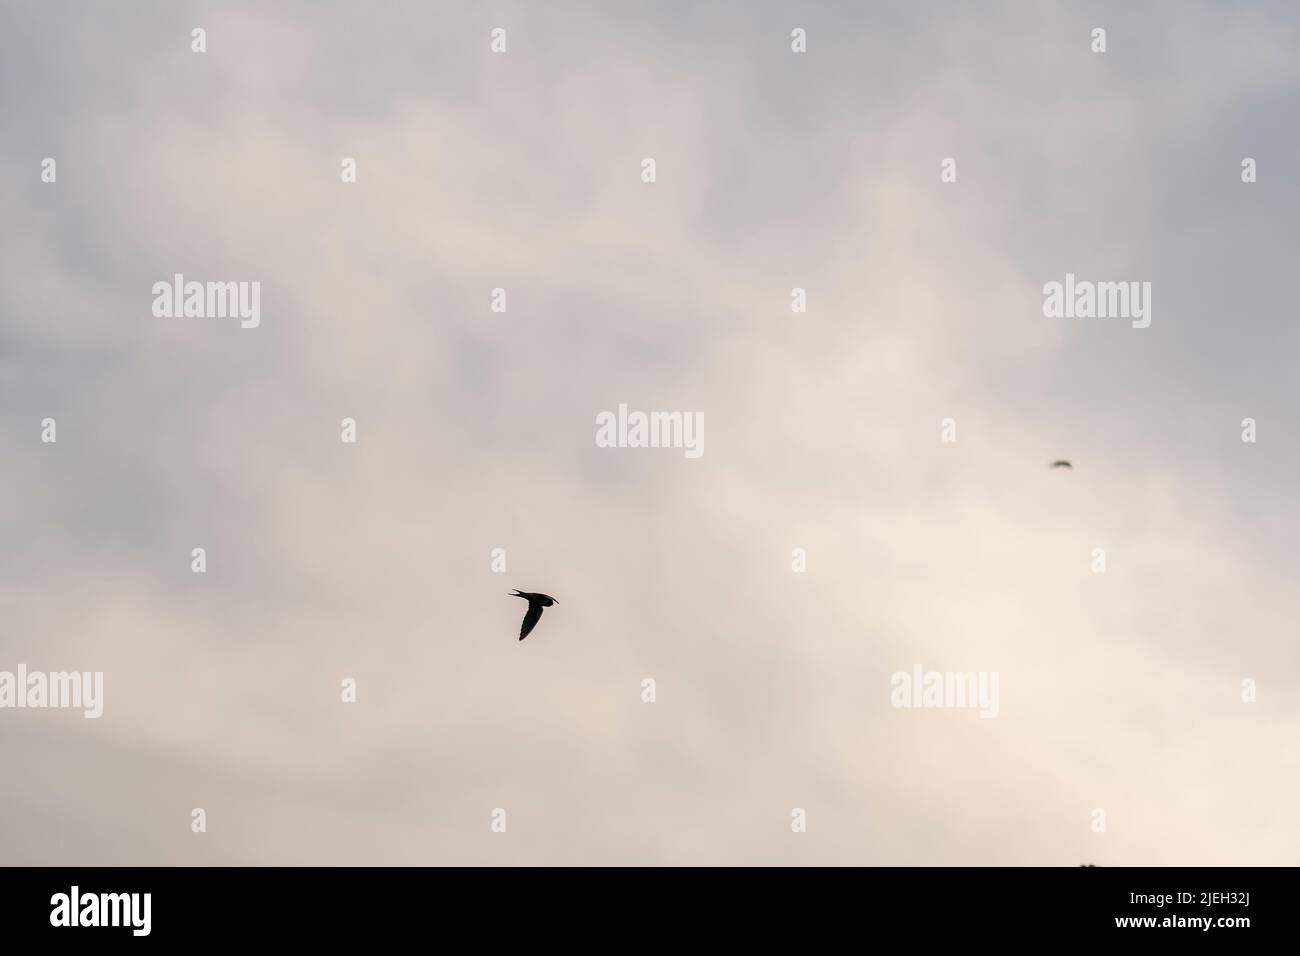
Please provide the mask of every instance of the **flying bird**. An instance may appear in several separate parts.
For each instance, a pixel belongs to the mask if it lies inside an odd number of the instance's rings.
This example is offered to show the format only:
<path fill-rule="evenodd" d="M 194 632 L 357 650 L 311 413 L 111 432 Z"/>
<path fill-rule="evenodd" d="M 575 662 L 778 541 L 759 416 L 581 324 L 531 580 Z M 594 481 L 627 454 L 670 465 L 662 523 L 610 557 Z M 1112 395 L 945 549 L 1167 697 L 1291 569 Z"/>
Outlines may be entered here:
<path fill-rule="evenodd" d="M 523 641 L 534 628 L 540 619 L 544 608 L 558 603 L 554 598 L 546 594 L 525 592 L 514 589 L 509 596 L 516 596 L 528 600 L 528 608 L 522 623 L 519 640 Z"/>
<path fill-rule="evenodd" d="M 1070 461 L 1066 460 L 1055 460 L 1049 467 L 1053 469 L 1060 468 L 1064 468 L 1072 470 L 1072 465 Z"/>

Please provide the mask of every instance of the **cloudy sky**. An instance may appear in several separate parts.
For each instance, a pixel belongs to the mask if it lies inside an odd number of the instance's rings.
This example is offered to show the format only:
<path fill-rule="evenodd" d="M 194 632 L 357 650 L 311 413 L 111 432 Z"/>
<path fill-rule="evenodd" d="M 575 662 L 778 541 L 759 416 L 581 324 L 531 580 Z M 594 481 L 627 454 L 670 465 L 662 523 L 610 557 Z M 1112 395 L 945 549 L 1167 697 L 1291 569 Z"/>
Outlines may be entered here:
<path fill-rule="evenodd" d="M 684 3 L 31 3 L 0 1 L 0 621 L 0 669 L 103 671 L 104 717 L 65 710 L 0 710 L 0 862 L 82 864 L 1295 864 L 1300 857 L 1300 688 L 1295 271 L 1300 251 L 1299 16 L 1290 3 Z M 261 282 L 261 325 L 153 316 L 151 285 L 172 277 Z M 889 675 L 915 668 L 999 673 L 1000 714 L 891 707 Z M 1152 321 L 1043 317 L 1043 285 L 1070 272 L 1087 279 L 1152 282 Z M 705 453 L 595 446 L 595 416 L 618 407 L 703 413 Z M 560 599 L 523 644 L 516 587 Z M 1242 158 L 1258 161 L 1258 183 L 1242 183 Z M 792 288 L 807 289 L 807 313 L 791 312 Z M 945 157 L 957 159 L 957 183 L 939 182 Z M 207 574 L 191 573 L 193 548 L 206 548 Z M 492 288 L 507 289 L 507 312 L 490 311 Z M 506 29 L 507 53 L 488 49 L 494 27 Z M 357 160 L 357 183 L 340 182 L 344 157 Z"/>

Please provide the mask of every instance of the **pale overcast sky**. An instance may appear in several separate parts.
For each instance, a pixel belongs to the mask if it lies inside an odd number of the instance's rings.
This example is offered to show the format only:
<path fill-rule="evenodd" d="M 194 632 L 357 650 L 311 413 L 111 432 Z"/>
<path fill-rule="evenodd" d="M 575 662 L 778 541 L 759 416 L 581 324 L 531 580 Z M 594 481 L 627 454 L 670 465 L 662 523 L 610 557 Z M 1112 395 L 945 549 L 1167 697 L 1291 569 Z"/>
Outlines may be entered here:
<path fill-rule="evenodd" d="M 1300 644 L 1297 633 L 1297 324 L 1300 15 L 1292 3 L 428 3 L 0 3 L 0 620 L 0 670 L 103 671 L 105 713 L 0 708 L 0 864 L 1295 864 L 1300 857 Z M 261 283 L 261 324 L 153 316 L 151 285 L 174 276 Z M 1152 283 L 1152 321 L 1044 317 L 1042 287 L 1066 276 Z M 889 675 L 915 668 L 999 674 L 999 713 L 891 707 Z M 595 446 L 595 417 L 618 407 L 703 414 L 705 453 Z M 525 643 L 513 587 L 559 598 Z M 357 443 L 340 441 L 341 419 L 356 419 Z M 1242 183 L 1242 158 L 1257 160 L 1258 182 Z M 207 573 L 191 573 L 193 548 L 206 548 Z M 507 312 L 490 311 L 492 289 L 507 289 Z"/>

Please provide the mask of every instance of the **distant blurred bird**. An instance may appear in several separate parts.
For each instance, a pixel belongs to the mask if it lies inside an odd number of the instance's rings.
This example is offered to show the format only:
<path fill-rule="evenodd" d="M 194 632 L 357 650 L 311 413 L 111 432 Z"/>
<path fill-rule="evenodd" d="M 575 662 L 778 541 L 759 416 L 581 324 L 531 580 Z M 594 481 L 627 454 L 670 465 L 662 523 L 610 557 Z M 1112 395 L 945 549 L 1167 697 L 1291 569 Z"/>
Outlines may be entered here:
<path fill-rule="evenodd" d="M 509 596 L 516 596 L 528 600 L 528 608 L 522 623 L 519 640 L 523 641 L 534 628 L 540 619 L 544 608 L 559 603 L 550 596 L 540 593 L 523 592 L 515 588 Z"/>
<path fill-rule="evenodd" d="M 1049 467 L 1053 469 L 1060 468 L 1072 469 L 1072 465 L 1070 461 L 1066 460 L 1055 460 Z"/>

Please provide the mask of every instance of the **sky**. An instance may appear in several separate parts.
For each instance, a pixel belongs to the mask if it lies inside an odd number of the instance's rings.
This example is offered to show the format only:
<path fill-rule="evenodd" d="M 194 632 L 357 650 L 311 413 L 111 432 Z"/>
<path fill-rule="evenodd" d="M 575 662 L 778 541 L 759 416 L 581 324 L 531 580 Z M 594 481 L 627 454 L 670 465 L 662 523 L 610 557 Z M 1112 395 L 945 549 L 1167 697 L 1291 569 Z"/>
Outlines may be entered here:
<path fill-rule="evenodd" d="M 0 709 L 0 865 L 1294 865 L 1300 857 L 1300 655 L 1296 627 L 1298 448 L 1295 302 L 1300 14 L 1288 3 L 284 3 L 0 3 L 0 669 L 103 672 L 103 716 L 64 709 Z M 1044 316 L 1044 285 L 1066 277 L 1151 283 L 1151 320 Z M 261 322 L 154 315 L 154 282 L 259 281 Z M 619 408 L 702 414 L 704 450 L 597 446 L 596 417 Z M 998 712 L 893 706 L 891 676 L 923 670 L 998 674 Z M 526 642 L 513 587 L 558 598 Z"/>

